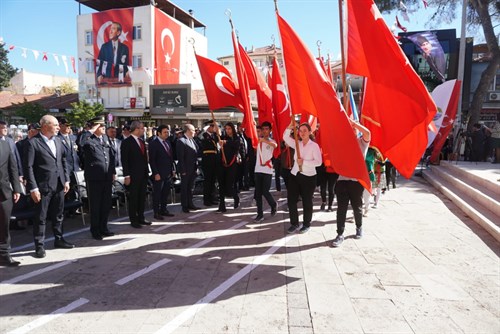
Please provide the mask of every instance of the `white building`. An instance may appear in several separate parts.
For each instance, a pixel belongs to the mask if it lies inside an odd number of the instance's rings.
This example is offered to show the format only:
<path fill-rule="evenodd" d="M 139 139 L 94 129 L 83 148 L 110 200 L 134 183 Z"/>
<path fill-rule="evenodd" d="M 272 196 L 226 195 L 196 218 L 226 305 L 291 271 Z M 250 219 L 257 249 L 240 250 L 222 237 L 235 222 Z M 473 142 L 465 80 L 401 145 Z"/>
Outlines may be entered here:
<path fill-rule="evenodd" d="M 170 56 L 180 59 L 177 67 L 171 69 L 176 78 L 167 83 L 172 85 L 185 84 L 190 85 L 191 90 L 204 89 L 199 73 L 193 49 L 193 43 L 197 53 L 203 56 L 207 56 L 207 38 L 195 29 L 206 27 L 190 13 L 186 12 L 169 1 L 157 1 L 156 7 L 148 0 L 108 0 L 104 1 L 96 0 L 76 0 L 80 3 L 98 11 L 99 13 L 79 15 L 77 19 L 77 30 L 78 56 L 81 61 L 79 68 L 79 83 L 78 87 L 80 99 L 94 101 L 99 96 L 99 102 L 103 103 L 107 111 L 120 118 L 117 123 L 122 123 L 132 117 L 147 117 L 151 103 L 150 85 L 166 83 L 158 80 L 157 75 L 158 58 L 156 52 L 158 48 L 158 35 L 162 37 L 161 46 L 164 52 L 161 56 L 170 64 Z M 132 47 L 128 69 L 131 80 L 130 84 L 120 86 L 116 85 L 106 87 L 99 84 L 96 90 L 97 79 L 95 75 L 97 58 L 97 53 L 107 38 L 106 30 L 117 13 L 128 9 L 132 10 L 133 26 L 132 31 L 122 31 L 122 35 L 127 39 L 126 43 Z M 166 14 L 176 27 L 168 34 L 163 32 L 159 33 L 157 21 L 158 9 L 162 15 Z M 110 19 L 99 27 L 94 26 L 95 14 L 108 15 Z M 150 115 L 156 119 L 182 119 L 185 115 L 166 113 L 165 115 Z M 168 46 L 169 52 L 165 51 L 167 42 L 172 44 Z M 131 104 L 131 97 L 135 101 L 135 107 Z"/>
<path fill-rule="evenodd" d="M 23 69 L 21 69 L 15 76 L 11 78 L 9 90 L 16 94 L 21 94 L 28 95 L 44 93 L 42 89 L 54 89 L 64 84 L 69 84 L 76 90 L 78 87 L 78 80 L 74 78 L 58 76 L 47 74 L 29 72 Z"/>

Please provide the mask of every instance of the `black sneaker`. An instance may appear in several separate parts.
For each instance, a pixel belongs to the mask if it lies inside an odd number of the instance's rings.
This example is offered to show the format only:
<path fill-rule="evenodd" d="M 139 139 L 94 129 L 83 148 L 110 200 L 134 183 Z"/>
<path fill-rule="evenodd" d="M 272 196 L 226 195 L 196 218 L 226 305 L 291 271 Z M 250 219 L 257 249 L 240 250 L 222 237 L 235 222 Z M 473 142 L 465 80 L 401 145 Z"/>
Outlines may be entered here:
<path fill-rule="evenodd" d="M 358 228 L 356 228 L 356 232 L 355 239 L 361 239 L 362 237 L 362 227 Z"/>
<path fill-rule="evenodd" d="M 272 208 L 271 209 L 271 216 L 275 216 L 277 212 L 277 205 L 276 205 Z"/>
<path fill-rule="evenodd" d="M 263 221 L 264 221 L 264 219 L 263 215 L 257 215 L 254 220 L 254 222 L 259 222 L 259 223 Z"/>
<path fill-rule="evenodd" d="M 303 226 L 299 231 L 300 234 L 303 234 L 309 231 L 310 227 Z"/>
<path fill-rule="evenodd" d="M 287 233 L 290 234 L 295 233 L 299 228 L 299 226 L 292 225 L 288 228 Z"/>
<path fill-rule="evenodd" d="M 343 243 L 344 239 L 343 235 L 337 235 L 337 237 L 333 240 L 332 245 L 332 247 L 338 247 Z"/>
<path fill-rule="evenodd" d="M 327 210 L 329 212 L 333 212 L 333 207 L 331 206 L 329 206 Z"/>
<path fill-rule="evenodd" d="M 321 204 L 320 211 L 325 211 L 326 205 L 326 203 L 324 202 Z"/>

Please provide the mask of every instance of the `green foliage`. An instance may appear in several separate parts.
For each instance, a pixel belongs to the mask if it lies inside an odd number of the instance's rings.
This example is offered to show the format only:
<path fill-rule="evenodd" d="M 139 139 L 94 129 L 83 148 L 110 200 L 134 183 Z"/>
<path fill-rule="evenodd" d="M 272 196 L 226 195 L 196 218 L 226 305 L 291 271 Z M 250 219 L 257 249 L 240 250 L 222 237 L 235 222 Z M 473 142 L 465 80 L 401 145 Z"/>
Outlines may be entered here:
<path fill-rule="evenodd" d="M 104 112 L 104 107 L 102 104 L 96 103 L 92 105 L 85 101 L 80 101 L 71 104 L 73 110 L 65 114 L 65 116 L 69 121 L 73 125 L 78 127 L 84 125 L 86 121 L 95 117 Z"/>
<path fill-rule="evenodd" d="M 16 110 L 16 115 L 25 118 L 27 123 L 35 123 L 39 122 L 42 117 L 48 112 L 41 104 L 29 102 L 25 99 L 23 103 L 15 104 L 19 107 Z"/>
<path fill-rule="evenodd" d="M 16 74 L 17 70 L 17 69 L 11 66 L 8 60 L 8 59 L 7 55 L 9 51 L 5 49 L 5 44 L 0 44 L 0 88 L 7 87 L 10 85 L 10 79 Z"/>

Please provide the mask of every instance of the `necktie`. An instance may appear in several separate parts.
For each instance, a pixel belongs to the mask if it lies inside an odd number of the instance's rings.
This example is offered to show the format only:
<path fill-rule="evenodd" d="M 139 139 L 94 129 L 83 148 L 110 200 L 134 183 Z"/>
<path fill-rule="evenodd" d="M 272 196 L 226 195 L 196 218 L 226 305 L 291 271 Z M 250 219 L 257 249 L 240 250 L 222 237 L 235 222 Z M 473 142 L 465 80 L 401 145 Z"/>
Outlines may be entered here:
<path fill-rule="evenodd" d="M 138 139 L 141 151 L 141 152 L 144 156 L 145 150 L 144 142 L 140 139 Z"/>
<path fill-rule="evenodd" d="M 165 148 L 167 152 L 168 156 L 171 156 L 171 154 L 169 146 L 166 141 L 162 141 Z"/>

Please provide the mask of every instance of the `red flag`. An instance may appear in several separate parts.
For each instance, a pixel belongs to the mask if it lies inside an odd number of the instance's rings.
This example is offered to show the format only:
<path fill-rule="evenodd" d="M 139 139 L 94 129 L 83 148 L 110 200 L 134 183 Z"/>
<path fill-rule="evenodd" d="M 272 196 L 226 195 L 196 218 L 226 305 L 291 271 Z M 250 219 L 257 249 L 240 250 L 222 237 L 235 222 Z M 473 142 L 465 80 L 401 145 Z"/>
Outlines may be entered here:
<path fill-rule="evenodd" d="M 397 16 L 396 17 L 396 24 L 399 29 L 405 32 L 407 32 L 407 28 L 401 25 Z"/>
<path fill-rule="evenodd" d="M 356 178 L 367 189 L 371 189 L 369 178 L 363 155 L 346 114 L 343 109 L 330 81 L 313 56 L 302 41 L 284 19 L 277 14 L 278 22 L 282 43 L 283 53 L 288 81 L 288 86 L 293 113 L 306 113 L 318 117 L 323 135 L 328 136 L 328 140 L 322 140 L 322 147 L 325 165 L 331 165 L 339 174 L 352 178 Z"/>
<path fill-rule="evenodd" d="M 76 73 L 76 68 L 75 59 L 72 55 L 70 58 L 70 59 L 72 66 L 73 72 Z"/>
<path fill-rule="evenodd" d="M 333 76 L 332 72 L 330 56 L 328 55 L 327 72 L 327 76 L 329 77 L 330 81 L 332 84 L 333 86 Z"/>
<path fill-rule="evenodd" d="M 157 8 L 154 8 L 155 14 L 155 35 L 154 39 L 155 55 L 155 84 L 179 84 L 180 55 L 181 51 L 181 28 L 179 23 L 169 16 Z"/>
<path fill-rule="evenodd" d="M 48 61 L 47 52 L 43 52 L 43 55 L 42 60 L 44 61 Z"/>
<path fill-rule="evenodd" d="M 242 103 L 235 83 L 232 79 L 230 74 L 226 68 L 220 64 L 209 59 L 198 55 L 195 55 L 205 90 L 210 110 L 216 110 L 224 107 L 231 106 L 242 109 Z"/>
<path fill-rule="evenodd" d="M 255 68 L 255 66 L 243 47 L 238 42 L 239 52 L 241 56 L 241 60 L 248 78 L 249 88 L 255 90 L 256 90 L 257 99 L 258 103 L 258 113 L 259 123 L 261 124 L 265 121 L 269 121 L 272 125 L 274 122 L 273 117 L 272 106 L 272 102 L 271 91 L 268 86 L 259 70 Z"/>
<path fill-rule="evenodd" d="M 453 89 L 441 126 L 437 135 L 434 141 L 434 147 L 430 159 L 431 162 L 436 163 L 439 161 L 439 155 L 444 144 L 453 126 L 457 112 L 461 81 L 456 80 Z"/>
<path fill-rule="evenodd" d="M 245 130 L 245 134 L 251 139 L 253 148 L 256 148 L 258 144 L 258 139 L 256 131 L 256 127 L 252 109 L 250 101 L 250 91 L 249 84 L 246 71 L 245 70 L 239 50 L 238 43 L 234 30 L 232 32 L 232 37 L 235 60 L 236 69 L 242 103 L 242 111 L 244 115 L 242 126 Z"/>
<path fill-rule="evenodd" d="M 379 149 L 383 156 L 387 157 L 403 176 L 409 178 L 424 152 L 427 144 L 427 128 L 437 109 L 431 97 L 423 83 L 410 64 L 372 0 L 348 0 L 348 21 L 347 72 L 368 77 L 363 104 L 362 119 L 365 126 L 371 131 L 372 137 L 371 145 Z"/>
<path fill-rule="evenodd" d="M 273 128 L 273 137 L 277 140 L 279 149 L 283 137 L 283 133 L 290 123 L 291 121 L 291 112 L 289 100 L 284 86 L 276 57 L 275 56 L 273 63 L 271 81 L 272 96 L 273 108 L 275 119 L 275 125 Z"/>

